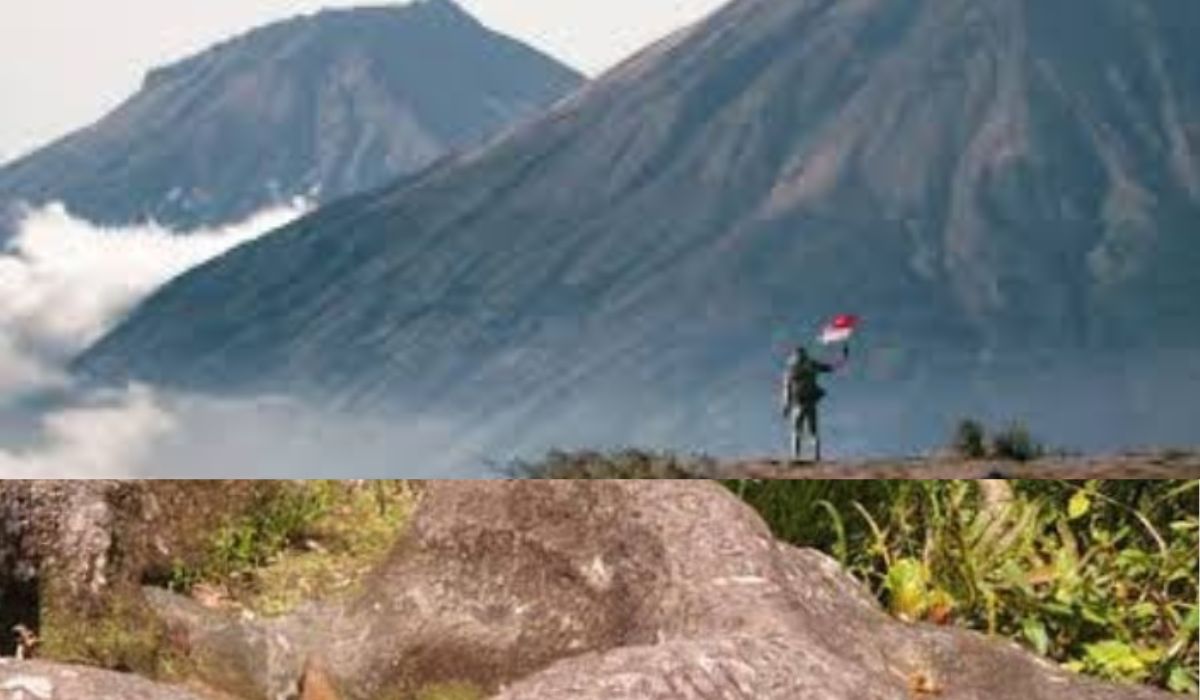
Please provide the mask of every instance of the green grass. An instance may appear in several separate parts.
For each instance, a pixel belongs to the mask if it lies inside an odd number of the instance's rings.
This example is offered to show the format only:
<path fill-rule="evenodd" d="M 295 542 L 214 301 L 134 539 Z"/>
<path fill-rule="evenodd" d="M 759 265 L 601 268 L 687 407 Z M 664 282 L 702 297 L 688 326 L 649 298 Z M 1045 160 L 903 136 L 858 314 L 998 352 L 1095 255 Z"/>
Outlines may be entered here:
<path fill-rule="evenodd" d="M 487 694 L 479 687 L 468 683 L 440 683 L 428 685 L 419 690 L 415 696 L 415 700 L 483 700 Z"/>
<path fill-rule="evenodd" d="M 1197 647 L 1198 551 L 1197 482 L 1139 481 L 1052 482 L 1046 481 L 1008 481 L 1012 496 L 987 501 L 974 481 L 726 481 L 726 486 L 756 509 L 782 540 L 827 551 L 868 586 L 889 611 L 901 619 L 963 626 L 1014 640 L 1068 668 L 1111 680 L 1142 683 L 1193 694 L 1198 689 Z M 516 465 L 513 474 L 538 478 L 583 479 L 618 478 L 691 478 L 711 472 L 711 461 L 632 451 L 616 453 L 553 453 L 537 463 Z M 981 423 L 963 422 L 952 445 L 962 454 L 1025 461 L 1044 455 L 1045 448 L 1017 423 L 989 436 Z"/>
<path fill-rule="evenodd" d="M 950 446 L 954 454 L 964 459 L 981 459 L 988 458 L 1020 462 L 1028 462 L 1037 460 L 1046 456 L 1048 451 L 1045 445 L 1036 439 L 1028 428 L 1020 422 L 1014 422 L 990 435 L 986 427 L 979 421 L 972 419 L 965 419 L 959 423 L 955 430 Z"/>
<path fill-rule="evenodd" d="M 1011 638 L 1069 668 L 1113 680 L 1144 683 L 1193 694 L 1197 691 L 1198 482 L 1136 481 L 1073 482 L 1009 481 L 1014 495 L 1006 504 L 986 506 L 975 482 L 730 482 L 726 485 L 757 509 L 781 539 L 830 552 L 870 588 L 887 608 L 899 618 L 963 626 Z"/>
<path fill-rule="evenodd" d="M 110 601 L 107 609 L 84 612 L 76 611 L 69 606 L 47 606 L 42 623 L 42 643 L 38 650 L 39 656 L 56 661 L 140 673 L 153 677 L 160 675 L 172 658 L 163 652 L 166 631 L 154 615 L 139 602 L 121 597 Z"/>
<path fill-rule="evenodd" d="M 327 599 L 354 591 L 366 573 L 382 559 L 402 532 L 418 499 L 416 489 L 404 482 L 369 482 L 357 485 L 331 481 L 289 482 L 283 490 L 258 504 L 248 516 L 231 521 L 217 531 L 201 564 L 194 566 L 177 565 L 168 579 L 168 588 L 186 593 L 203 584 L 226 593 L 233 603 L 267 616 L 285 614 L 304 601 Z"/>

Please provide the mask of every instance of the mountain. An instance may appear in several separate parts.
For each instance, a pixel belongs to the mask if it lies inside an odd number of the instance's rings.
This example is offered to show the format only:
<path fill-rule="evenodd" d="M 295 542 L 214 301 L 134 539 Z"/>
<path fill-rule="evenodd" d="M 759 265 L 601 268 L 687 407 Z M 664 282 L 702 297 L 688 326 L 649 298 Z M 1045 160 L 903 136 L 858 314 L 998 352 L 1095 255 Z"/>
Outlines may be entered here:
<path fill-rule="evenodd" d="M 774 393 L 785 353 L 833 313 L 854 311 L 867 327 L 847 377 L 830 379 L 833 442 L 848 451 L 892 450 L 931 445 L 963 414 L 1024 417 L 1070 445 L 1194 440 L 1200 379 L 1200 88 L 1200 6 L 1190 0 L 1095 0 L 1082 16 L 1076 0 L 740 0 L 634 57 L 521 131 L 390 188 L 340 203 L 178 279 L 79 361 L 83 372 L 101 378 L 134 378 L 195 389 L 243 392 L 286 390 L 344 407 L 369 407 L 463 422 L 462 439 L 493 453 L 563 444 L 670 445 L 730 453 L 776 448 L 780 428 Z"/>
<path fill-rule="evenodd" d="M 61 200 L 77 215 L 104 224 L 123 224 L 152 218 L 182 229 L 240 220 L 264 207 L 300 196 L 328 201 L 419 170 L 454 149 L 475 145 L 546 108 L 581 84 L 579 74 L 524 45 L 487 29 L 448 0 L 420 0 L 408 5 L 328 11 L 267 26 L 148 74 L 140 91 L 99 122 L 0 169 L 0 202 Z"/>

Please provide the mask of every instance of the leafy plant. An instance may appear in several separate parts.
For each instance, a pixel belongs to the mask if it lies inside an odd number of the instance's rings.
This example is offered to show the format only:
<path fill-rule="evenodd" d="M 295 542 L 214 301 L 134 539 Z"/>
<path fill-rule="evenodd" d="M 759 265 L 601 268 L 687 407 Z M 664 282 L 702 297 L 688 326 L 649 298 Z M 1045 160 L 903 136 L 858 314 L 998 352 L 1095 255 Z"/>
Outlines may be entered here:
<path fill-rule="evenodd" d="M 1019 423 L 1015 423 L 994 435 L 992 442 L 991 456 L 1000 459 L 1005 459 L 1022 462 L 1032 461 L 1043 457 L 1046 451 L 1044 446 L 1035 440 L 1028 429 Z"/>
<path fill-rule="evenodd" d="M 956 426 L 949 446 L 954 455 L 964 459 L 981 459 L 988 458 L 1023 462 L 1034 461 L 1047 455 L 1047 448 L 1033 437 L 1028 428 L 1019 422 L 1015 422 L 998 431 L 989 440 L 989 431 L 980 421 L 973 419 L 964 419 Z"/>
<path fill-rule="evenodd" d="M 968 459 L 981 459 L 987 456 L 986 432 L 984 427 L 980 422 L 970 419 L 965 419 L 959 423 L 955 430 L 952 447 L 956 455 Z"/>
<path fill-rule="evenodd" d="M 901 619 L 908 621 L 918 620 L 923 618 L 928 609 L 930 600 L 929 589 L 929 572 L 923 561 L 906 557 L 893 562 L 888 568 L 884 578 L 883 590 L 887 593 L 890 611 Z"/>
<path fill-rule="evenodd" d="M 352 483 L 312 481 L 291 483 L 257 503 L 248 516 L 228 522 L 216 532 L 201 563 L 189 567 L 177 562 L 165 583 L 170 589 L 187 593 L 203 583 L 219 589 L 239 603 L 267 616 L 286 612 L 304 599 L 319 599 L 351 588 L 386 552 L 402 530 L 416 501 L 415 489 L 403 482 Z"/>
<path fill-rule="evenodd" d="M 907 620 L 958 624 L 1011 638 L 1071 669 L 1111 679 L 1152 684 L 1180 692 L 1197 692 L 1197 630 L 1198 482 L 1134 481 L 1077 482 L 1009 481 L 1013 494 L 999 506 L 984 499 L 977 484 L 969 482 L 863 482 L 844 486 L 833 482 L 733 482 L 728 485 L 758 510 L 782 539 L 830 552 L 870 587 L 892 613 Z"/>

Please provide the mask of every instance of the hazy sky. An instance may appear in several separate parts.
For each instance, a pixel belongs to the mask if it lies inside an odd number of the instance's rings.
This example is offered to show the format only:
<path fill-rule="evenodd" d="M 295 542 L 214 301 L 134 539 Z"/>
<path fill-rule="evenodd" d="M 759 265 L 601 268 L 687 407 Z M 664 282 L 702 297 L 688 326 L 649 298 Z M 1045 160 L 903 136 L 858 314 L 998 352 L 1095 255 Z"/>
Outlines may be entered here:
<path fill-rule="evenodd" d="M 327 7 L 385 3 L 378 0 L 61 0 L 4 0 L 0 15 L 0 163 L 92 121 L 137 89 L 148 68 L 188 55 L 215 42 L 270 21 Z M 459 0 L 460 4 L 490 26 L 524 40 L 592 75 L 669 31 L 692 22 L 723 4 L 725 0 Z"/>

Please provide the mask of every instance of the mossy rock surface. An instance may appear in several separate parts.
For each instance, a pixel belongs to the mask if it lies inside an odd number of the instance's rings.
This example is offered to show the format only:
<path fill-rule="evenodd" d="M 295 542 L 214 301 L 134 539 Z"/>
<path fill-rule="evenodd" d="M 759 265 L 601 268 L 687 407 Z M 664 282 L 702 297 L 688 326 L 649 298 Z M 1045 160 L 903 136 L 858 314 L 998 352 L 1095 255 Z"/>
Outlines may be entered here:
<path fill-rule="evenodd" d="M 6 534 L 0 546 L 0 623 L 6 630 L 18 622 L 38 630 L 46 641 L 42 653 L 103 665 L 144 670 L 155 631 L 140 600 L 140 585 L 163 578 L 177 563 L 202 558 L 212 532 L 223 523 L 277 493 L 282 485 L 270 482 L 162 481 L 129 482 L 97 481 L 0 482 L 0 527 Z M 4 647 L 9 639 L 0 635 L 0 654 L 13 651 Z"/>
<path fill-rule="evenodd" d="M 339 484 L 331 482 L 185 481 L 137 482 L 98 481 L 94 482 L 0 482 L 0 527 L 7 534 L 0 543 L 0 627 L 6 630 L 19 623 L 37 630 L 41 638 L 39 653 L 45 658 L 166 677 L 179 677 L 195 671 L 181 656 L 170 629 L 147 603 L 142 586 L 160 586 L 199 596 L 205 591 L 223 591 L 229 605 L 263 615 L 283 614 L 304 602 L 349 593 L 390 547 L 415 501 L 415 490 L 399 484 Z M 8 635 L 0 635 L 0 656 L 14 653 Z"/>

